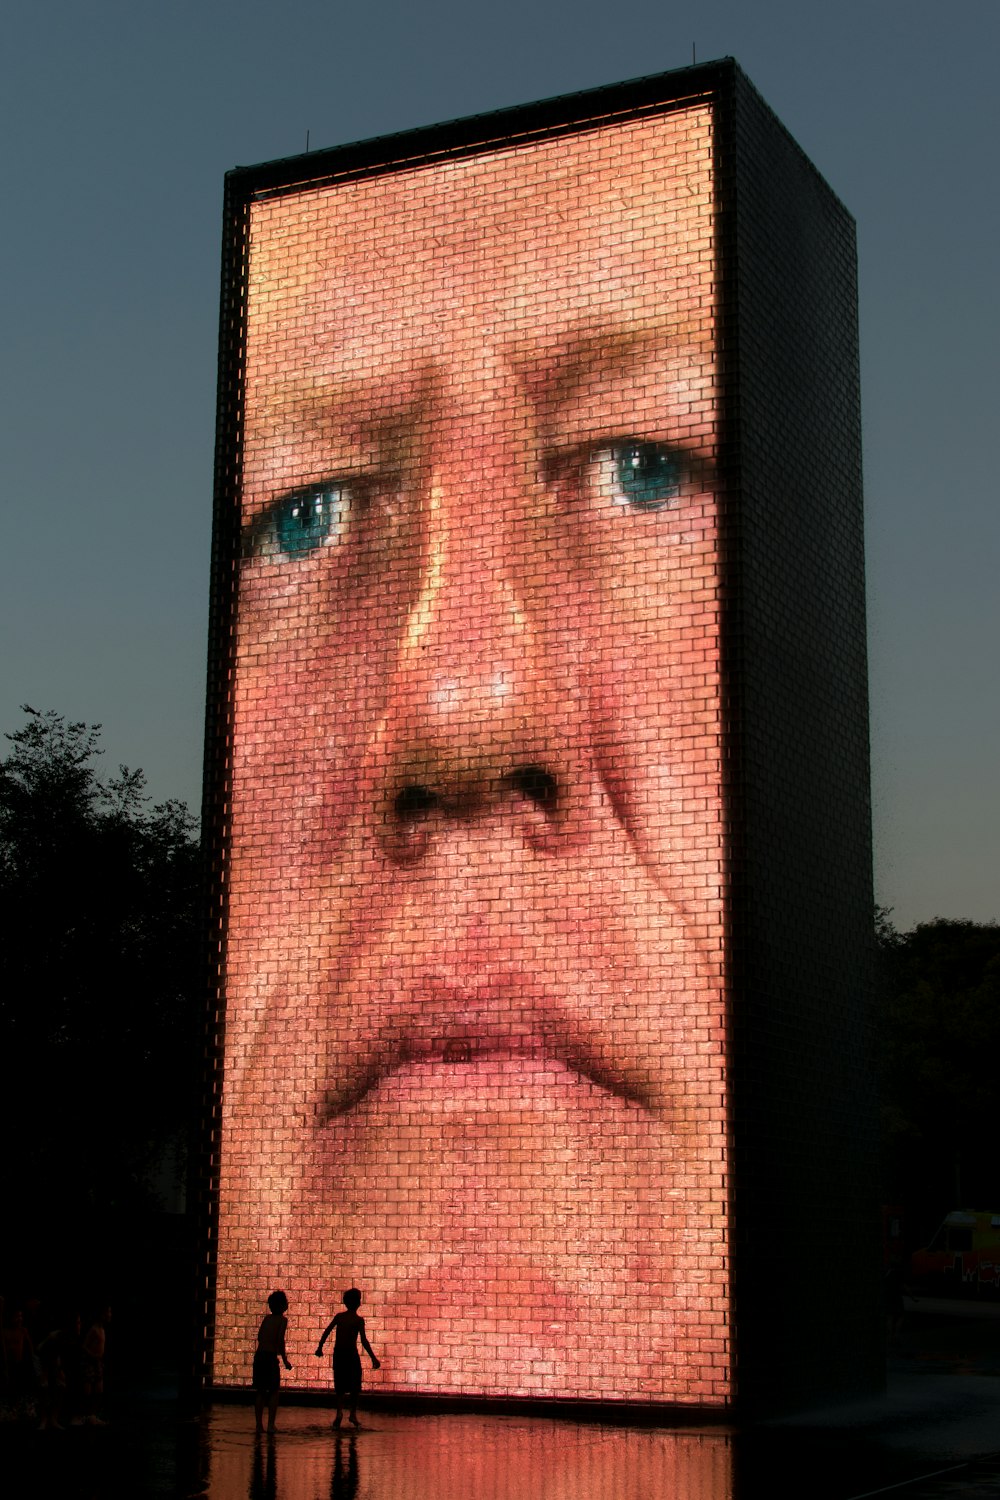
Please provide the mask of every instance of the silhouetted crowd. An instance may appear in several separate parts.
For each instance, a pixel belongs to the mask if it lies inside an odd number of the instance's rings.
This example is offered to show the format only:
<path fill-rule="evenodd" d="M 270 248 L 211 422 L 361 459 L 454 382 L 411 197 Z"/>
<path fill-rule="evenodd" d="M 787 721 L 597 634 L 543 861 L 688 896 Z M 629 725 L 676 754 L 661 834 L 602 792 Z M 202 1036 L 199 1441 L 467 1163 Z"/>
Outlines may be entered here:
<path fill-rule="evenodd" d="M 2 1364 L 0 1368 L 0 1423 L 36 1426 L 44 1430 L 60 1430 L 69 1426 L 106 1426 L 102 1413 L 111 1309 L 106 1303 L 93 1307 L 86 1316 L 78 1305 L 54 1302 L 50 1305 L 37 1296 L 20 1299 L 0 1296 L 0 1319 L 2 1323 Z"/>

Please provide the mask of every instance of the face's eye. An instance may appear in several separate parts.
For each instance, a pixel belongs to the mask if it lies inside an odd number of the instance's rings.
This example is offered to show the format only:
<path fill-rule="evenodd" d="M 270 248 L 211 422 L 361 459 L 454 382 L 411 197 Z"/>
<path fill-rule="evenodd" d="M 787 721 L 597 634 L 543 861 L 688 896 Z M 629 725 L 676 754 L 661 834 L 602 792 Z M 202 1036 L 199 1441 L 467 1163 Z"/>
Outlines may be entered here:
<path fill-rule="evenodd" d="M 680 496 L 685 477 L 684 464 L 680 455 L 664 443 L 628 441 L 595 450 L 589 457 L 584 469 L 587 488 L 598 501 L 628 508 L 633 511 L 650 511 L 667 507 Z"/>
<path fill-rule="evenodd" d="M 267 524 L 261 535 L 260 550 L 266 554 L 299 555 L 310 552 L 328 542 L 335 543 L 343 539 L 351 509 L 351 491 L 346 485 L 329 484 L 291 493 L 277 501 L 267 514 Z"/>

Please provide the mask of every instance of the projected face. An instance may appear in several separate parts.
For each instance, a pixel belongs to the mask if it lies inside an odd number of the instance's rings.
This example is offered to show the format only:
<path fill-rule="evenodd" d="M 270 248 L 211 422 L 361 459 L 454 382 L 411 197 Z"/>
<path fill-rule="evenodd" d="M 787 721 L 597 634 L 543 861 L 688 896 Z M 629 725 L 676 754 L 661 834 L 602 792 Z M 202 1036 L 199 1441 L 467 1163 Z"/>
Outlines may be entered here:
<path fill-rule="evenodd" d="M 241 564 L 235 680 L 216 1380 L 243 1379 L 246 1332 L 267 1286 L 287 1287 L 306 1343 L 314 1342 L 348 1284 L 361 1286 L 383 1386 L 418 1390 L 713 1402 L 727 1394 L 720 796 L 711 181 L 708 111 L 686 112 L 259 202 L 252 209 Z"/>

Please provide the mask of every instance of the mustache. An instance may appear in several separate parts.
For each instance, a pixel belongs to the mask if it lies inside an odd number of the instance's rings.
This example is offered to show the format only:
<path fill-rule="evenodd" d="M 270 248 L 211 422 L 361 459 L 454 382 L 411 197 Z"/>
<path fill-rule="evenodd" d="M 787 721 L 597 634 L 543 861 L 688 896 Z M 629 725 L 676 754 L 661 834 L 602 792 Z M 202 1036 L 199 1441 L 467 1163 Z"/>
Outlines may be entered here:
<path fill-rule="evenodd" d="M 612 1036 L 593 1027 L 551 996 L 535 994 L 530 977 L 513 974 L 480 985 L 438 981 L 418 982 L 386 996 L 385 1008 L 375 1015 L 371 1011 L 350 1039 L 348 1056 L 327 1089 L 320 1108 L 327 1120 L 344 1116 L 363 1102 L 383 1081 L 404 1068 L 433 1064 L 442 1072 L 445 1089 L 448 1068 L 492 1059 L 553 1061 L 610 1095 L 648 1110 L 663 1107 L 646 1077 L 621 1065 Z"/>

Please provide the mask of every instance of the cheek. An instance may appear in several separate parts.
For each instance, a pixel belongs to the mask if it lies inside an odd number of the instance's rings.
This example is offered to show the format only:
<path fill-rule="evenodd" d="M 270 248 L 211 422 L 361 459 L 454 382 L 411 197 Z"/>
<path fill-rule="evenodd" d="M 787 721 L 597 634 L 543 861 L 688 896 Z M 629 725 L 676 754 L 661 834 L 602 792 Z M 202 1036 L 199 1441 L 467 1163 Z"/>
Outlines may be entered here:
<path fill-rule="evenodd" d="M 586 626 L 589 643 L 585 673 L 594 748 L 601 776 L 631 834 L 653 842 L 669 838 L 669 828 L 690 815 L 689 801 L 703 807 L 705 774 L 717 768 L 719 729 L 717 560 L 713 531 L 701 529 L 665 537 L 666 546 L 651 548 L 644 537 L 608 556 Z M 693 800 L 686 789 L 699 782 L 699 797 Z"/>
<path fill-rule="evenodd" d="M 399 622 L 392 608 L 331 609 L 318 590 L 302 590 L 293 609 L 270 612 L 249 601 L 243 609 L 238 638 L 234 699 L 235 716 L 233 774 L 234 840 L 259 848 L 268 846 L 307 856 L 310 844 L 337 838 L 356 811 L 365 781 L 368 745 L 382 713 L 398 647 Z"/>

